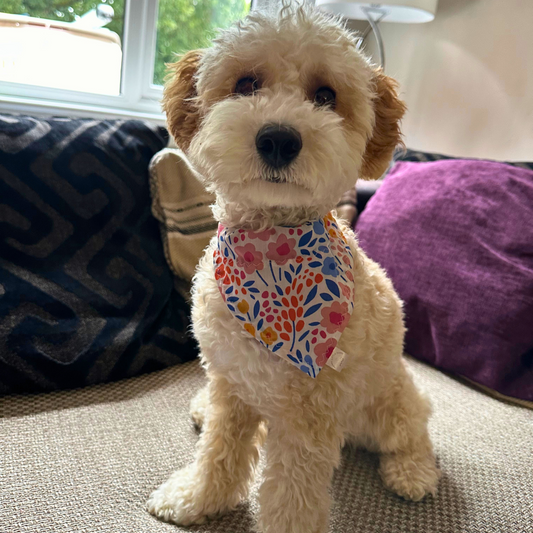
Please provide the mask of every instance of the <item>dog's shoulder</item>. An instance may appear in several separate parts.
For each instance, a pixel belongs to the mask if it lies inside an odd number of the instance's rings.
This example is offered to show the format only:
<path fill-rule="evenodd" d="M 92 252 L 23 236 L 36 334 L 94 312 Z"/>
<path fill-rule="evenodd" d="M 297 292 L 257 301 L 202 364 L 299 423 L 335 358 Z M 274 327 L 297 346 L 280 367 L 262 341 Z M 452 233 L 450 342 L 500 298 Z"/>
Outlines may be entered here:
<path fill-rule="evenodd" d="M 205 250 L 196 268 L 195 274 L 193 278 L 191 295 L 192 297 L 193 307 L 197 304 L 200 299 L 202 300 L 210 296 L 217 299 L 220 298 L 219 290 L 214 277 L 213 256 L 217 245 L 217 235 L 213 236 Z"/>

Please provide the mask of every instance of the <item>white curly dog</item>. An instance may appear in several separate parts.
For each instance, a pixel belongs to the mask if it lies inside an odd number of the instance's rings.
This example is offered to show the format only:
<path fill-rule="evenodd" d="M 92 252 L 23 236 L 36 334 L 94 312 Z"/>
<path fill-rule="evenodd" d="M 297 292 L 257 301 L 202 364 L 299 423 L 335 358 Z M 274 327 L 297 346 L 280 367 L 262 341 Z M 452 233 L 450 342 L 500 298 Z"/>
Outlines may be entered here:
<path fill-rule="evenodd" d="M 149 497 L 148 510 L 159 518 L 183 525 L 195 524 L 236 507 L 247 495 L 265 439 L 267 458 L 259 498 L 258 529 L 264 533 L 325 533 L 328 528 L 331 475 L 339 463 L 341 448 L 347 440 L 380 452 L 380 473 L 385 485 L 400 496 L 415 501 L 436 492 L 439 474 L 427 429 L 430 406 L 416 389 L 402 359 L 404 332 L 402 305 L 384 271 L 364 254 L 350 228 L 342 226 L 353 255 L 354 309 L 337 345 L 347 354 L 344 368 L 339 372 L 326 365 L 315 380 L 277 356 L 250 335 L 228 309 L 215 280 L 213 262 L 215 237 L 198 266 L 193 293 L 193 322 L 209 384 L 192 402 L 192 416 L 203 429 L 193 464 L 176 472 Z M 399 122 L 406 108 L 396 95 L 396 83 L 371 65 L 356 49 L 353 36 L 335 19 L 309 8 L 286 6 L 277 17 L 254 14 L 220 35 L 209 49 L 189 52 L 173 65 L 174 74 L 165 87 L 164 104 L 170 132 L 204 178 L 207 188 L 216 193 L 215 217 L 226 227 L 256 230 L 279 226 L 298 226 L 329 214 L 343 192 L 354 185 L 358 177 L 377 178 L 387 169 L 394 148 L 401 142 Z"/>

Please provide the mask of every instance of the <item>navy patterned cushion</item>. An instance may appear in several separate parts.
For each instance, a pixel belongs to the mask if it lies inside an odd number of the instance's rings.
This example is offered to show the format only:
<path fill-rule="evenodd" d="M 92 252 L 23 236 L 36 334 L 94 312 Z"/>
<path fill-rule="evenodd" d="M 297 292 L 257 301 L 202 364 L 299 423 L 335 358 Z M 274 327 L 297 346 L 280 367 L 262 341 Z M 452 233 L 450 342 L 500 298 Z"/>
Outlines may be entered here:
<path fill-rule="evenodd" d="M 188 360 L 196 356 L 196 346 L 189 334 L 189 305 L 176 289 L 174 278 L 166 263 L 157 221 L 151 216 L 148 171 L 150 158 L 167 144 L 167 134 L 164 128 L 138 120 L 44 119 L 0 114 L 0 393 L 49 390 L 75 387 L 128 377 Z"/>

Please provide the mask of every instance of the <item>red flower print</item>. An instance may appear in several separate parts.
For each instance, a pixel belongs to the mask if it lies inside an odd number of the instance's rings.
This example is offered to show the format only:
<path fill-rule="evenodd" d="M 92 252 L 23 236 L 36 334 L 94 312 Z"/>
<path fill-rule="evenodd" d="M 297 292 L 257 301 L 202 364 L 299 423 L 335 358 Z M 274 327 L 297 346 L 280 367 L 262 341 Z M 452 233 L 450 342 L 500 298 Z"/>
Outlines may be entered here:
<path fill-rule="evenodd" d="M 243 246 L 236 246 L 234 251 L 237 256 L 237 265 L 245 270 L 247 274 L 252 274 L 254 271 L 263 269 L 263 255 L 261 252 L 257 251 L 255 247 L 251 242 Z"/>
<path fill-rule="evenodd" d="M 279 265 L 283 265 L 290 259 L 294 259 L 296 256 L 296 252 L 294 249 L 296 243 L 296 239 L 290 239 L 284 234 L 280 234 L 276 242 L 268 244 L 268 251 L 265 256 L 270 260 L 275 261 Z"/>
<path fill-rule="evenodd" d="M 343 330 L 349 318 L 348 309 L 348 302 L 339 303 L 341 302 L 334 302 L 330 307 L 324 308 L 321 311 L 323 318 L 320 324 L 327 329 L 327 332 L 331 334 Z"/>
<path fill-rule="evenodd" d="M 336 344 L 335 340 L 330 338 L 324 343 L 317 344 L 314 348 L 314 352 L 317 356 L 316 360 L 316 364 L 321 367 L 325 365 L 333 352 Z"/>
<path fill-rule="evenodd" d="M 271 236 L 275 234 L 275 230 L 274 228 L 270 228 L 260 232 L 249 231 L 247 232 L 249 240 L 250 239 L 258 239 L 263 241 L 267 241 L 269 240 Z"/>
<path fill-rule="evenodd" d="M 340 282 L 338 284 L 341 290 L 344 297 L 349 300 L 351 299 L 351 291 L 350 287 Z"/>

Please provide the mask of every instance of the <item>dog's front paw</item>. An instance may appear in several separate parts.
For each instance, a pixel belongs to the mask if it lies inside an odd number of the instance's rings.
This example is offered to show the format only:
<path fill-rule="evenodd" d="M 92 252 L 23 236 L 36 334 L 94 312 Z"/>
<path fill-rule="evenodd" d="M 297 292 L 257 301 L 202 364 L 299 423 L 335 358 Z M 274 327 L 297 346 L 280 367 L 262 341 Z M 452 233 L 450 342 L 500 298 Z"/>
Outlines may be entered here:
<path fill-rule="evenodd" d="M 380 473 L 383 481 L 386 487 L 405 499 L 416 501 L 420 500 L 429 494 L 435 496 L 437 491 L 437 487 L 441 474 L 440 470 L 437 468 L 433 454 L 429 454 L 422 457 L 413 456 L 409 454 L 393 453 L 382 455 L 380 463 Z"/>
<path fill-rule="evenodd" d="M 150 513 L 162 520 L 185 526 L 195 524 L 200 524 L 204 522 L 208 513 L 200 491 L 198 489 L 198 483 L 196 478 L 194 465 L 191 465 L 181 470 L 173 473 L 170 478 L 151 494 L 147 503 L 147 508 Z"/>

